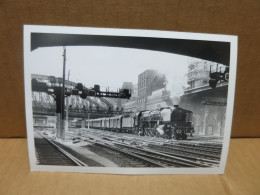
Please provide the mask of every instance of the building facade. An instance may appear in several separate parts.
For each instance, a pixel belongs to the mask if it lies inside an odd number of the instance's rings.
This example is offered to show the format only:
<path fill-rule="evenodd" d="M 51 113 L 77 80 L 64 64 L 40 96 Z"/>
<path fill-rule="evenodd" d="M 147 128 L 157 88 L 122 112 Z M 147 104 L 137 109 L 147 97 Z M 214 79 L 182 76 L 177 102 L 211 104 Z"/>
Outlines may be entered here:
<path fill-rule="evenodd" d="M 209 77 L 210 69 L 214 70 L 217 67 L 224 70 L 224 65 L 218 65 L 215 63 L 203 60 L 193 60 L 189 65 L 187 77 L 187 82 L 189 86 L 184 92 L 184 94 L 180 99 L 180 106 L 193 111 L 193 123 L 196 133 L 203 135 L 213 136 L 223 136 L 225 131 L 225 118 L 227 97 L 228 82 L 218 83 L 216 88 L 212 89 L 209 85 Z"/>
<path fill-rule="evenodd" d="M 194 89 L 195 88 L 199 88 L 203 86 L 207 86 L 209 82 L 210 77 L 209 79 L 210 70 L 215 71 L 217 69 L 221 71 L 223 71 L 225 70 L 225 66 L 223 65 L 208 61 L 202 60 L 192 60 L 189 65 L 188 67 L 187 82 L 187 83 L 189 86 L 186 90 Z"/>
<path fill-rule="evenodd" d="M 140 109 L 142 110 L 146 109 L 147 97 L 153 94 L 152 93 L 152 92 L 165 87 L 165 75 L 155 70 L 147 70 L 138 75 L 138 92 L 137 103 Z"/>

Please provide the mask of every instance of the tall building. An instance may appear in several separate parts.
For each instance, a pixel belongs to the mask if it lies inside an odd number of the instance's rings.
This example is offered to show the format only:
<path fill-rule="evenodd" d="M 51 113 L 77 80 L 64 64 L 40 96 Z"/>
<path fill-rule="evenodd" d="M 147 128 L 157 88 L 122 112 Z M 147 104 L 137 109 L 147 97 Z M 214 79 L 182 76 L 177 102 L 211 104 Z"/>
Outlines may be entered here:
<path fill-rule="evenodd" d="M 208 85 L 209 77 L 210 66 L 208 65 L 206 61 L 194 61 L 193 63 L 189 64 L 188 69 L 187 80 L 188 78 L 187 82 L 189 86 L 188 89 L 191 89 L 199 87 L 206 85 Z"/>
<path fill-rule="evenodd" d="M 152 92 L 165 87 L 165 79 L 166 81 L 165 75 L 155 70 L 147 70 L 138 75 L 138 95 L 137 102 L 140 109 L 146 109 L 146 105 L 147 97 L 148 96 L 152 95 Z"/>

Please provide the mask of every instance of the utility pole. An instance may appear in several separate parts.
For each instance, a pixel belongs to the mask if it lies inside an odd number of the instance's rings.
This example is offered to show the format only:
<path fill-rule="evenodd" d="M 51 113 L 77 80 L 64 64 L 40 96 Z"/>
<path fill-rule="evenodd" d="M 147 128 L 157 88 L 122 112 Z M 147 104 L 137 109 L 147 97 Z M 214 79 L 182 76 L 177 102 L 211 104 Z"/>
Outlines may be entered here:
<path fill-rule="evenodd" d="M 70 97 L 67 97 L 66 100 L 66 114 L 65 129 L 65 134 L 67 130 L 68 132 L 69 122 L 68 118 L 69 114 L 69 99 L 68 98 Z M 69 81 L 70 73 L 70 69 L 68 72 L 68 76 L 67 80 Z"/>
<path fill-rule="evenodd" d="M 90 105 L 88 101 L 88 128 L 89 130 L 89 125 L 90 113 Z"/>
<path fill-rule="evenodd" d="M 66 63 L 66 47 L 64 47 L 63 54 L 63 72 L 62 83 L 61 100 L 61 128 L 60 137 L 63 141 L 65 138 L 65 109 L 64 111 L 65 104 L 64 99 L 65 101 L 65 79 Z"/>

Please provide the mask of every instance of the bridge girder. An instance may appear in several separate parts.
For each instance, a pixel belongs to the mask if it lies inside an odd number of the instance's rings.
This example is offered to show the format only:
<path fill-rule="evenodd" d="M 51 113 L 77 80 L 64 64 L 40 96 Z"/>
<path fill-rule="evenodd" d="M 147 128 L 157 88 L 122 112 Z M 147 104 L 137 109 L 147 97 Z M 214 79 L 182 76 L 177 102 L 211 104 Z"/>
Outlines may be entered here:
<path fill-rule="evenodd" d="M 115 47 L 128 48 L 141 49 L 179 54 L 211 61 L 215 62 L 229 66 L 230 60 L 230 43 L 228 42 L 215 41 L 199 40 L 184 39 L 162 38 L 147 37 L 125 36 L 118 36 L 96 35 L 89 35 L 69 34 L 47 33 L 36 33 L 32 32 L 31 35 L 31 50 L 34 50 L 40 47 L 65 46 L 100 46 Z"/>
<path fill-rule="evenodd" d="M 102 105 L 98 102 L 98 100 L 99 99 L 103 102 L 107 105 L 107 109 L 109 106 L 113 108 L 113 105 L 111 106 L 108 101 L 104 98 L 101 99 L 102 98 L 95 99 L 97 98 L 92 98 L 88 97 L 86 98 L 88 99 L 84 100 L 77 96 L 68 96 L 70 97 L 65 97 L 69 99 L 69 105 L 72 105 L 73 108 L 82 108 L 86 101 L 90 104 L 89 105 L 93 107 L 93 105 L 97 106 L 98 107 L 102 110 L 106 110 L 106 107 Z M 44 75 L 32 74 L 32 79 L 36 79 L 41 81 L 44 82 L 49 83 L 49 76 Z M 39 92 L 33 92 L 33 101 L 35 102 L 39 95 L 40 94 L 44 94 L 44 96 L 49 96 L 49 98 L 53 99 L 52 96 L 49 95 L 45 93 Z M 65 83 L 67 87 L 74 87 L 78 84 L 76 83 L 71 81 L 67 81 L 66 79 Z M 45 103 L 46 103 L 43 99 L 42 101 Z M 36 95 L 37 93 L 38 95 Z"/>

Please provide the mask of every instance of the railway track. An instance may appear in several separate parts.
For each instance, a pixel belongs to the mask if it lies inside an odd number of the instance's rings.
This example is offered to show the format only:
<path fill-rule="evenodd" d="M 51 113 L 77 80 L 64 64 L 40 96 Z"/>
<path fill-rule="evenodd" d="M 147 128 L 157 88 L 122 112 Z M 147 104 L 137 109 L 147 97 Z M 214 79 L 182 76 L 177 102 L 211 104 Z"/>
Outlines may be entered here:
<path fill-rule="evenodd" d="M 168 144 L 164 144 L 164 146 L 168 147 L 166 146 L 172 147 L 174 146 L 175 148 L 184 149 L 190 149 L 203 152 L 207 152 L 213 154 L 217 154 L 221 153 L 222 148 L 207 148 L 203 146 L 190 145 L 176 144 L 173 145 L 172 143 L 172 145 Z"/>
<path fill-rule="evenodd" d="M 113 132 L 111 132 L 97 131 L 93 132 L 84 130 L 83 133 L 89 133 L 94 134 L 98 136 L 106 136 L 108 139 L 123 140 L 130 142 L 142 143 L 154 145 L 162 145 L 166 147 L 168 146 L 180 149 L 186 149 L 200 151 L 206 153 L 214 154 L 215 155 L 221 153 L 222 149 L 222 143 L 199 143 L 196 141 L 194 142 L 190 141 L 186 141 L 180 140 L 182 141 L 174 140 L 167 140 L 155 137 L 148 137 L 132 136 L 121 134 L 117 134 Z"/>
<path fill-rule="evenodd" d="M 41 134 L 36 132 L 35 135 L 35 144 L 36 152 L 37 164 L 40 165 L 50 165 L 69 166 L 87 166 L 87 165 L 70 154 L 63 149 L 52 141 L 46 138 L 42 135 Z"/>
<path fill-rule="evenodd" d="M 184 156 L 177 155 L 170 153 L 163 153 L 159 151 L 142 148 L 134 147 L 136 146 L 131 146 L 124 144 L 117 143 L 116 145 L 120 148 L 123 148 L 130 152 L 138 154 L 142 156 L 148 157 L 148 158 L 156 160 L 165 164 L 165 167 L 209 167 L 212 165 L 208 162 L 200 161 L 199 163 L 197 158 L 195 162 L 193 159 L 189 159 Z"/>
<path fill-rule="evenodd" d="M 103 148 L 107 148 L 115 151 L 118 153 L 122 154 L 128 158 L 132 161 L 128 163 L 132 165 L 130 166 L 139 167 L 166 167 L 166 165 L 162 163 L 152 159 L 146 157 L 126 150 L 122 148 L 117 147 L 109 144 L 107 144 L 104 142 L 89 141 L 89 142 L 93 142 L 92 143 L 100 146 Z M 122 156 L 121 157 L 122 159 Z"/>
<path fill-rule="evenodd" d="M 182 148 L 173 148 L 169 147 L 166 151 L 167 146 L 161 145 L 152 145 L 152 142 L 150 141 L 142 146 L 138 145 L 131 145 L 132 139 L 128 140 L 125 138 L 123 139 L 117 136 L 111 134 L 107 134 L 94 132 L 87 132 L 83 131 L 80 135 L 84 140 L 100 146 L 101 147 L 110 149 L 135 159 L 143 162 L 146 166 L 151 167 L 198 167 L 213 167 L 218 166 L 220 157 L 217 153 L 213 154 L 206 150 L 195 151 L 193 148 L 186 147 Z M 70 132 L 70 136 L 74 136 L 76 135 Z M 145 142 L 144 140 L 141 141 Z"/>
<path fill-rule="evenodd" d="M 162 146 L 154 145 L 150 145 L 152 144 L 148 145 L 148 148 L 156 150 L 162 152 L 166 153 L 165 152 L 178 154 L 182 154 L 186 156 L 190 156 L 200 158 L 212 160 L 219 160 L 220 158 L 221 153 L 217 152 L 212 151 L 214 152 L 207 151 L 197 150 L 194 148 L 179 148 L 179 147 L 174 145 L 170 147 L 169 145 L 168 147 L 163 145 Z"/>
<path fill-rule="evenodd" d="M 108 141 L 100 139 L 94 136 L 84 136 L 84 135 L 80 137 L 86 138 L 85 139 L 85 141 L 89 142 L 101 148 L 102 150 L 107 149 L 112 150 L 114 156 L 119 158 L 122 159 L 122 155 L 128 159 L 128 164 L 131 164 L 131 167 L 166 167 L 166 165 L 162 163 L 156 161 L 130 152 L 119 148 L 115 146 L 111 145 L 112 144 Z M 67 135 L 71 137 L 73 139 L 74 136 L 76 136 L 72 133 L 67 133 Z"/>
<path fill-rule="evenodd" d="M 118 139 L 124 139 L 139 142 L 151 143 L 152 144 L 167 145 L 171 146 L 174 145 L 178 145 L 179 147 L 183 146 L 183 148 L 192 147 L 198 149 L 200 148 L 205 151 L 207 147 L 209 152 L 213 152 L 215 149 L 217 153 L 218 152 L 222 150 L 222 141 L 219 141 L 219 143 L 217 143 L 210 141 L 210 143 L 207 143 L 207 141 L 191 140 L 172 140 L 164 139 L 160 137 L 141 136 L 133 135 L 135 134 L 122 133 L 118 133 L 110 131 L 107 131 L 96 129 L 85 130 L 80 130 L 84 133 L 88 132 L 93 133 L 97 135 L 103 136 L 105 135 L 108 137 Z"/>

